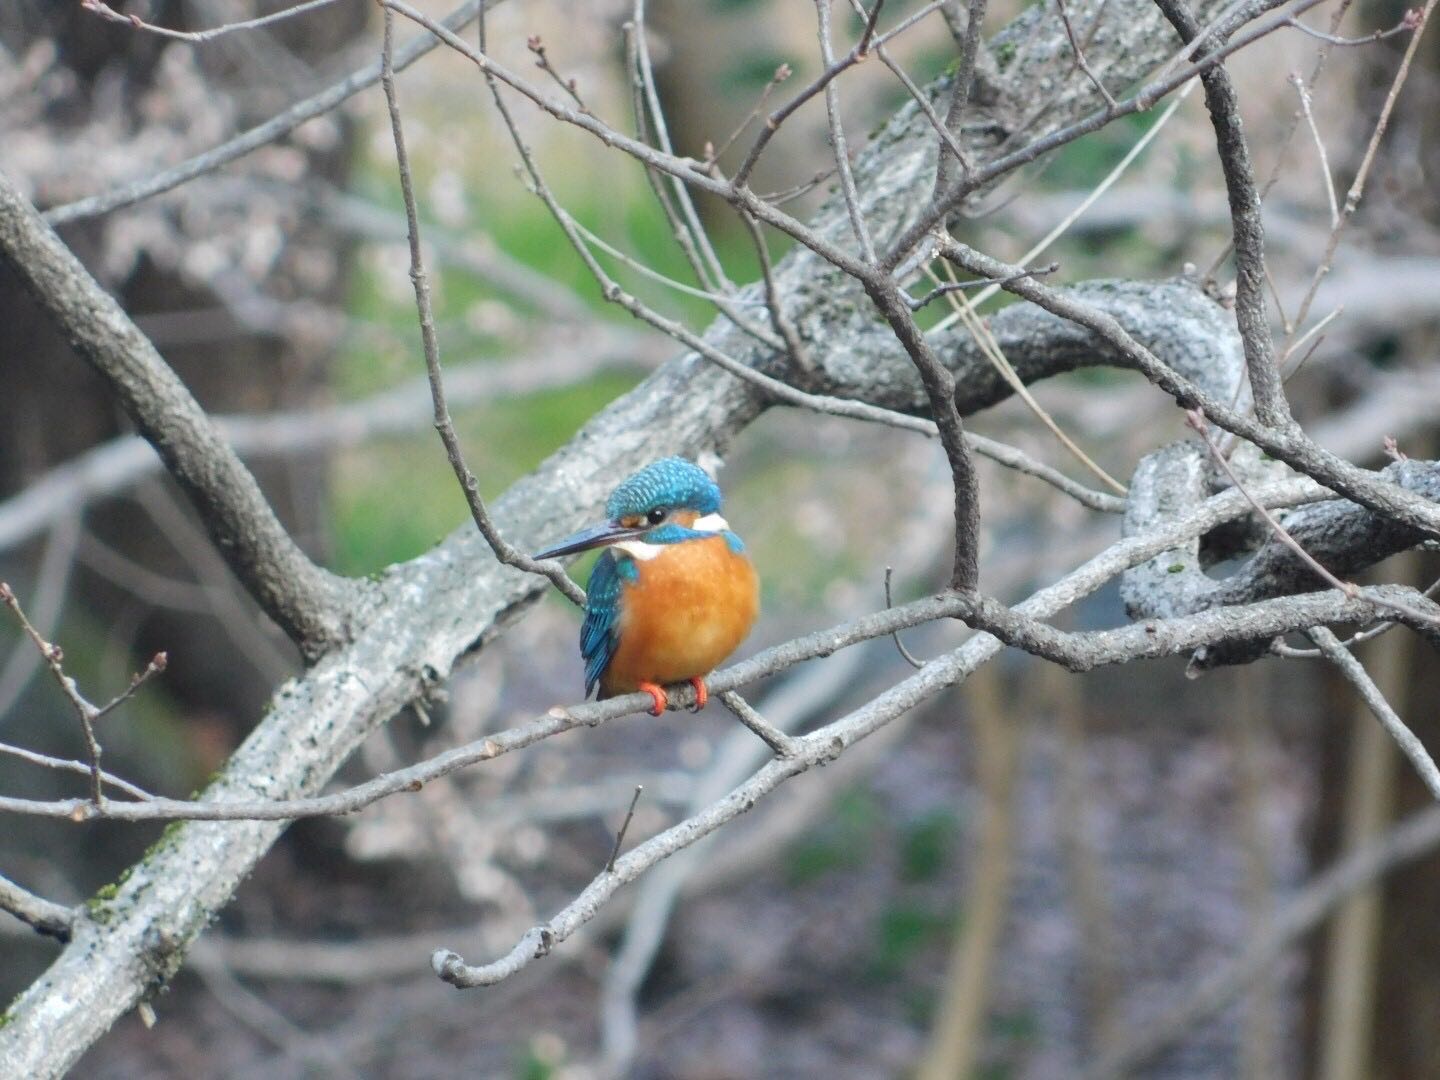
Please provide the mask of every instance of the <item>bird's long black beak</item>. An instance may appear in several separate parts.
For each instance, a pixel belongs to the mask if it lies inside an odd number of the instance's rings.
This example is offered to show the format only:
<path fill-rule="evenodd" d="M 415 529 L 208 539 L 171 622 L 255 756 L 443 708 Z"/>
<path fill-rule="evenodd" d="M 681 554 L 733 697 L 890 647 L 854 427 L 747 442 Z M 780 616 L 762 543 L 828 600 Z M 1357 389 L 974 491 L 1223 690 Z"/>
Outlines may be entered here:
<path fill-rule="evenodd" d="M 646 532 L 645 528 L 624 526 L 617 522 L 610 521 L 590 526 L 535 554 L 534 558 L 538 560 L 548 559 L 585 551 L 641 536 Z"/>

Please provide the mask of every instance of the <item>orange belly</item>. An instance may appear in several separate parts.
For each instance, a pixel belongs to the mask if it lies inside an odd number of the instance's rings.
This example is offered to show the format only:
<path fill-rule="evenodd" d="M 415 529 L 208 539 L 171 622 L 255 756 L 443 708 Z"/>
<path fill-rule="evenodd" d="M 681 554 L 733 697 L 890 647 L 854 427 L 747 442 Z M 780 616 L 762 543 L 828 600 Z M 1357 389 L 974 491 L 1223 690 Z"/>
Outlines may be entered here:
<path fill-rule="evenodd" d="M 600 699 L 637 690 L 642 682 L 666 684 L 708 674 L 741 643 L 754 623 L 759 611 L 758 577 L 748 557 L 733 552 L 722 536 L 670 545 L 656 558 L 637 562 L 638 580 L 623 587 L 616 652 L 600 677 Z"/>

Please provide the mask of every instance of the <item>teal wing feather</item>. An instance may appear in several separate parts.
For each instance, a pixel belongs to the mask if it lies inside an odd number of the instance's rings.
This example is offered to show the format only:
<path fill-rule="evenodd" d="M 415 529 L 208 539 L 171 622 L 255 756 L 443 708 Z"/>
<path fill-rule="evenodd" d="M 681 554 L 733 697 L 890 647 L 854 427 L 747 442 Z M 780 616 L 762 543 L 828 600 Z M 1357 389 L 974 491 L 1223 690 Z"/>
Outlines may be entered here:
<path fill-rule="evenodd" d="M 585 616 L 580 633 L 580 650 L 585 663 L 585 695 L 590 695 L 613 657 L 618 644 L 620 607 L 624 581 L 634 575 L 633 560 L 606 549 L 597 560 L 588 582 Z"/>

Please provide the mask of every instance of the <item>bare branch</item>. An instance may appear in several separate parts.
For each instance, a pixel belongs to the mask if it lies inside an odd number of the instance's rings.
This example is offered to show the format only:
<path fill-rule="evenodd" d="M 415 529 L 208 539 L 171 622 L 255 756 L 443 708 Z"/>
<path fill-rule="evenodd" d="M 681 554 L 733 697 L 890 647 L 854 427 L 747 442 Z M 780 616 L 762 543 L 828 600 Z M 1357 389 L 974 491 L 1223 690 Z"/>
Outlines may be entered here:
<path fill-rule="evenodd" d="M 1332 631 L 1322 626 L 1306 632 L 1327 659 L 1333 662 L 1360 695 L 1366 705 L 1407 757 L 1434 798 L 1440 801 L 1440 770 L 1422 742 L 1396 713 L 1358 659 L 1342 644 Z"/>
<path fill-rule="evenodd" d="M 1080 42 L 1077 37 L 1070 19 L 1065 0 L 1056 0 L 1058 10 L 1064 23 L 1066 34 L 1075 57 L 1077 67 L 1082 71 L 1105 101 L 1107 108 L 1114 110 L 1118 104 L 1088 62 Z"/>
<path fill-rule="evenodd" d="M 1356 37 L 1344 37 L 1318 30 L 1295 18 L 1287 19 L 1287 25 L 1302 31 L 1308 35 L 1329 44 L 1341 46 L 1361 46 L 1373 44 L 1391 37 L 1406 33 L 1418 33 L 1423 22 L 1419 9 L 1410 9 L 1395 26 L 1387 29 L 1379 29 L 1367 35 Z"/>
<path fill-rule="evenodd" d="M 1424 30 L 1436 6 L 1436 0 L 1428 0 L 1417 16 L 1414 11 L 1407 13 L 1405 20 L 1414 31 L 1390 87 L 1337 221 L 1332 228 L 1324 252 L 1305 295 L 1301 300 L 1295 320 L 1296 327 L 1304 324 L 1321 282 L 1330 271 L 1341 236 L 1362 199 L 1366 183 L 1401 90 L 1407 80 L 1412 62 L 1417 52 Z"/>
<path fill-rule="evenodd" d="M 793 322 L 786 314 L 783 305 L 783 299 L 775 279 L 773 265 L 763 230 L 751 214 L 742 212 L 741 217 L 751 237 L 760 267 L 764 284 L 767 309 L 776 332 L 784 343 L 791 362 L 798 372 L 808 372 L 813 370 L 814 364 Z"/>
<path fill-rule="evenodd" d="M 314 657 L 344 639 L 346 610 L 359 587 L 336 578 L 311 562 L 278 521 L 251 474 L 223 440 L 192 395 L 116 301 L 104 291 L 4 174 L 0 174 L 0 252 L 39 304 L 80 354 L 104 379 L 197 508 L 215 542 L 246 589 L 308 656 Z"/>
<path fill-rule="evenodd" d="M 1224 65 L 1214 65 L 1201 74 L 1230 205 L 1237 276 L 1235 310 L 1244 346 L 1256 415 L 1267 427 L 1284 428 L 1292 423 L 1271 336 L 1265 297 L 1264 233 L 1260 200 L 1239 113 L 1238 96 Z M 1186 44 L 1196 41 L 1202 29 L 1185 0 L 1156 0 L 1159 6 Z"/>
<path fill-rule="evenodd" d="M 779 757 L 793 756 L 797 751 L 793 740 L 782 731 L 767 721 L 735 691 L 729 690 L 719 694 L 720 701 L 748 728 L 755 734 Z"/>
<path fill-rule="evenodd" d="M 74 916 L 71 910 L 35 895 L 31 893 L 4 877 L 0 875 L 0 911 L 8 912 L 40 933 L 64 941 L 69 941 Z"/>
<path fill-rule="evenodd" d="M 1270 19 L 1232 37 L 1225 44 L 1177 70 L 1157 76 L 1112 109 L 1102 108 L 1070 124 L 1058 127 L 1015 151 L 999 155 L 972 169 L 968 175 L 957 179 L 909 224 L 880 259 L 881 269 L 893 269 L 905 261 L 965 198 L 982 187 L 1053 150 L 1112 123 L 1116 118 L 1147 110 L 1158 101 L 1202 73 L 1223 62 L 1226 57 L 1285 26 L 1283 19 Z M 1230 14 L 1218 22 L 1214 31 L 1222 38 L 1254 17 L 1256 7 L 1261 12 L 1276 5 L 1281 0 L 1257 0 L 1253 3 L 1229 9 Z M 1319 4 L 1322 0 L 1299 0 L 1290 10 L 1294 15 Z"/>
<path fill-rule="evenodd" d="M 865 263 L 874 264 L 876 260 L 875 251 L 864 216 L 850 163 L 848 147 L 841 116 L 837 80 L 826 81 L 824 95 L 830 141 L 835 159 L 842 192 L 852 228 Z M 819 27 L 819 44 L 822 61 L 827 70 L 835 68 L 830 22 L 832 0 L 815 0 Z M 856 56 L 862 57 L 867 54 L 874 24 L 883 0 L 877 0 L 861 40 L 855 47 Z"/>
<path fill-rule="evenodd" d="M 1440 505 L 1416 496 L 1322 449 L 1294 428 L 1281 431 L 1256 423 L 1210 396 L 1188 379 L 1179 375 L 1136 341 L 1114 317 L 1026 277 L 1014 277 L 1006 289 L 1053 313 L 1087 328 L 1114 347 L 1184 409 L 1199 409 L 1208 420 L 1256 444 L 1271 456 L 1316 479 L 1341 494 L 1388 517 L 1431 535 L 1440 535 Z M 941 244 L 944 255 L 972 273 L 1000 277 L 1015 275 L 1020 269 L 984 255 L 947 237 Z"/>
<path fill-rule="evenodd" d="M 846 56 L 827 66 L 816 78 L 781 107 L 767 117 L 757 137 L 736 172 L 733 181 L 737 187 L 744 187 L 764 151 L 783 123 L 804 104 L 825 90 L 833 80 L 851 67 L 865 59 L 871 47 L 877 47 L 893 39 L 928 15 L 940 9 L 949 0 L 931 0 L 888 32 L 870 40 L 859 42 Z M 868 46 L 864 52 L 859 48 L 862 43 Z"/>
<path fill-rule="evenodd" d="M 78 760 L 58 758 L 0 741 L 0 755 L 11 756 L 38 766 L 88 776 L 92 775 L 90 766 Z M 102 770 L 101 779 L 103 783 L 138 800 L 145 801 L 154 800 L 156 796 L 144 789 L 122 778 Z"/>
<path fill-rule="evenodd" d="M 1300 104 L 1300 110 L 1312 136 L 1319 160 L 1320 168 L 1330 212 L 1330 219 L 1332 228 L 1339 225 L 1339 209 L 1335 191 L 1334 182 L 1324 142 L 1317 125 L 1312 110 L 1310 89 L 1298 72 L 1292 72 L 1288 81 L 1295 87 Z M 1292 327 L 1287 320 L 1286 331 L 1291 331 Z M 1298 341 L 1294 347 L 1298 347 Z"/>
<path fill-rule="evenodd" d="M 617 832 L 614 844 L 606 866 L 606 873 L 614 872 L 615 861 L 619 854 L 626 834 L 633 818 L 634 812 L 643 791 L 643 785 L 637 784 L 625 816 Z"/>
<path fill-rule="evenodd" d="M 392 59 L 394 13 L 387 7 L 383 9 L 384 41 L 382 52 L 382 81 L 389 113 L 409 234 L 410 272 L 416 299 L 425 361 L 434 407 L 434 422 L 453 470 L 460 483 L 475 524 L 500 561 L 523 571 L 546 577 L 564 595 L 578 606 L 584 607 L 585 592 L 570 579 L 560 564 L 552 560 L 539 562 L 506 541 L 499 533 L 479 492 L 476 478 L 465 462 L 446 400 L 427 274 L 423 261 L 417 211 L 394 79 Z"/>
<path fill-rule="evenodd" d="M 123 24 L 164 37 L 198 44 L 209 41 L 235 31 L 258 29 L 331 4 L 337 0 L 308 0 L 295 6 L 260 17 L 226 24 L 202 31 L 179 31 L 155 25 L 144 21 L 134 14 L 127 15 L 119 13 L 100 0 L 81 0 L 81 7 L 111 22 Z"/>
<path fill-rule="evenodd" d="M 918 670 L 925 665 L 911 653 L 903 643 L 897 629 L 891 636 L 901 657 L 913 668 Z M 885 604 L 887 611 L 893 607 L 891 588 L 891 583 L 893 567 L 885 566 L 884 585 Z"/>
<path fill-rule="evenodd" d="M 938 159 L 933 193 L 937 196 L 951 189 L 956 166 L 960 166 L 962 178 L 970 173 L 970 166 L 965 156 L 955 145 L 960 139 L 964 113 L 975 79 L 975 65 L 979 53 L 980 35 L 987 7 L 987 0 L 968 0 L 964 37 L 961 42 L 947 113 L 941 126 L 950 138 L 943 139 Z"/>

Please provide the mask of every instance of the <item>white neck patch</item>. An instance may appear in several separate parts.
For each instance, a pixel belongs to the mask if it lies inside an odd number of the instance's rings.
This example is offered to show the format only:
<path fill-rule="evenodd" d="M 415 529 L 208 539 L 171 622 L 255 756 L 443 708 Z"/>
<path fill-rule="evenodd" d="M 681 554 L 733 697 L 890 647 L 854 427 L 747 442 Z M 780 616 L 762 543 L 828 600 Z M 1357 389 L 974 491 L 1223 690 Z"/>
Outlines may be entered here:
<path fill-rule="evenodd" d="M 613 546 L 640 561 L 649 561 L 663 553 L 667 545 L 654 544 L 639 540 L 626 540 L 614 544 Z M 720 532 L 728 529 L 728 523 L 719 513 L 712 513 L 698 519 L 689 526 L 690 529 L 701 532 Z"/>

